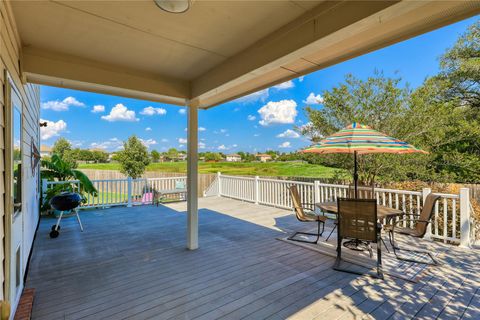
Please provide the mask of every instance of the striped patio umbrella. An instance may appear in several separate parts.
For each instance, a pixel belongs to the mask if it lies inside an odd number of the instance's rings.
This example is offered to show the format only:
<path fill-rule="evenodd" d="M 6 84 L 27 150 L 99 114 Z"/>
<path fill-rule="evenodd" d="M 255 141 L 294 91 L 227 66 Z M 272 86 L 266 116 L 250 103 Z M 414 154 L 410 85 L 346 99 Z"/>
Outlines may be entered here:
<path fill-rule="evenodd" d="M 324 139 L 317 144 L 307 148 L 301 152 L 310 153 L 318 153 L 322 154 L 335 153 L 353 153 L 355 166 L 354 171 L 355 195 L 357 196 L 358 173 L 357 170 L 357 154 L 380 153 L 395 153 L 399 154 L 414 153 L 428 153 L 407 143 L 394 138 L 390 137 L 383 133 L 377 131 L 368 126 L 357 123 L 353 123 L 343 129 L 332 135 Z"/>

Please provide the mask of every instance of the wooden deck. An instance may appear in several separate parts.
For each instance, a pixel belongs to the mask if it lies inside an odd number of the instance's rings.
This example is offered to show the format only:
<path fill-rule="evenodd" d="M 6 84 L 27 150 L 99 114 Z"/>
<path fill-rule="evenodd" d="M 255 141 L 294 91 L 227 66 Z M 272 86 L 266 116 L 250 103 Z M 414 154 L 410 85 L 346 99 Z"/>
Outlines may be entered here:
<path fill-rule="evenodd" d="M 429 245 L 431 249 L 441 253 L 442 266 L 429 268 L 417 284 L 394 278 L 387 278 L 383 281 L 366 276 L 357 276 L 332 270 L 333 258 L 308 249 L 292 245 L 275 239 L 295 230 L 306 228 L 288 211 L 221 198 L 201 198 L 200 203 L 200 248 L 195 251 L 185 250 L 186 220 L 186 203 L 177 203 L 159 207 L 147 206 L 131 208 L 119 207 L 110 209 L 86 211 L 81 214 L 85 232 L 81 233 L 74 217 L 62 221 L 60 236 L 54 240 L 47 237 L 54 220 L 42 219 L 35 243 L 26 286 L 36 288 L 33 319 L 290 319 L 348 319 L 366 317 L 381 319 L 480 319 L 480 252 L 438 244 Z"/>

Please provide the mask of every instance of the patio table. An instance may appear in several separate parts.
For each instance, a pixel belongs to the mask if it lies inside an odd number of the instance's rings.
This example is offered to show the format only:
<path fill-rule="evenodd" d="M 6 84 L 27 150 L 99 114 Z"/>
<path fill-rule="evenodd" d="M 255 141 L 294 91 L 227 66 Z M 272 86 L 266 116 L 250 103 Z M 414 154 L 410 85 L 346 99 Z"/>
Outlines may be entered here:
<path fill-rule="evenodd" d="M 380 220 L 386 219 L 387 225 L 392 219 L 396 217 L 404 214 L 402 210 L 397 209 L 377 204 L 377 218 Z M 329 213 L 337 215 L 338 213 L 338 207 L 336 201 L 329 201 L 327 202 L 315 203 L 315 207 L 319 208 L 323 212 Z M 352 240 L 344 243 L 346 247 L 354 250 L 363 251 L 365 247 L 358 242 L 359 241 Z M 382 240 L 388 252 L 388 249 L 382 238 Z"/>
<path fill-rule="evenodd" d="M 395 217 L 396 216 L 403 215 L 403 211 L 398 209 L 392 208 L 385 206 L 381 205 L 377 205 L 377 215 L 378 219 L 382 219 L 385 218 L 388 220 Z M 337 214 L 338 207 L 337 206 L 337 202 L 335 201 L 329 201 L 327 202 L 315 203 L 315 206 L 324 212 L 335 214 Z"/>

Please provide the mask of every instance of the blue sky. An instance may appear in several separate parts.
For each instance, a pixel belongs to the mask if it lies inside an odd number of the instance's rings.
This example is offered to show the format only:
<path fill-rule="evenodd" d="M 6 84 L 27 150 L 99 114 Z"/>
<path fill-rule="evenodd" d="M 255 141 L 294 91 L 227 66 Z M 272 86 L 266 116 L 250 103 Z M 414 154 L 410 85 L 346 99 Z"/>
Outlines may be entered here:
<path fill-rule="evenodd" d="M 357 77 L 364 79 L 373 74 L 374 70 L 382 70 L 386 76 L 399 76 L 413 88 L 419 86 L 425 78 L 438 73 L 438 58 L 447 48 L 452 47 L 456 40 L 478 17 L 469 19 L 342 63 L 229 103 L 199 112 L 199 125 L 200 151 L 217 151 L 228 153 L 239 151 L 259 152 L 271 149 L 290 152 L 306 146 L 310 143 L 292 131 L 295 126 L 300 126 L 308 121 L 303 110 L 308 99 L 310 103 L 321 102 L 322 92 L 328 90 L 342 82 L 346 73 L 351 73 Z M 165 151 L 171 147 L 186 149 L 186 118 L 185 109 L 177 106 L 73 90 L 42 86 L 41 91 L 42 110 L 41 119 L 49 121 L 47 129 L 42 128 L 42 144 L 51 145 L 60 137 L 68 139 L 75 147 L 86 148 L 102 148 L 108 151 L 114 151 L 121 147 L 122 142 L 134 133 L 152 150 Z M 321 103 L 312 105 L 321 109 Z"/>

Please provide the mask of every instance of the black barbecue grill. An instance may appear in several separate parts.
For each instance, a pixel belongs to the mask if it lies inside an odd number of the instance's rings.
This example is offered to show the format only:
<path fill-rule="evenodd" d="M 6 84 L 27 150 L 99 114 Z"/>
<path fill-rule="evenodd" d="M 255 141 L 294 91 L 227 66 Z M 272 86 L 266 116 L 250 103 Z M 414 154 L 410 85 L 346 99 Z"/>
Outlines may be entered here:
<path fill-rule="evenodd" d="M 83 231 L 83 227 L 79 216 L 77 208 L 80 204 L 83 198 L 77 193 L 67 192 L 62 192 L 51 199 L 49 203 L 52 208 L 58 211 L 60 211 L 60 215 L 58 219 L 56 224 L 52 226 L 52 229 L 50 233 L 50 238 L 55 238 L 59 236 L 60 222 L 64 213 L 68 211 L 74 211 L 78 221 L 81 231 Z"/>

